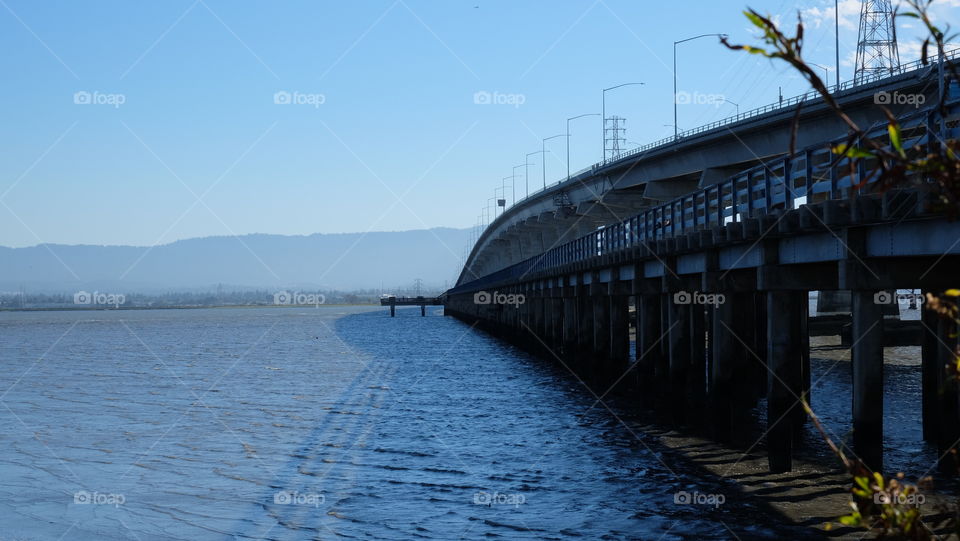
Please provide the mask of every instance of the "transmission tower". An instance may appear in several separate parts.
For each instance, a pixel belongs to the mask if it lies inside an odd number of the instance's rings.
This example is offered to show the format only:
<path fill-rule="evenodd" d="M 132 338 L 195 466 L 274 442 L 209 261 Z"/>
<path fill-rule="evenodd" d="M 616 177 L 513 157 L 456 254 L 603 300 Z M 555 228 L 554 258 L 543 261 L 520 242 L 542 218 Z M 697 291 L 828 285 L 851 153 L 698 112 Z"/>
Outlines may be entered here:
<path fill-rule="evenodd" d="M 418 297 L 422 295 L 422 292 L 423 280 L 419 278 L 417 278 L 414 282 L 414 286 L 415 292 Z"/>
<path fill-rule="evenodd" d="M 887 76 L 895 74 L 899 71 L 900 63 L 894 20 L 894 11 L 891 0 L 863 0 L 861 10 L 855 73 L 854 78 L 855 84 L 859 84 L 875 78 Z"/>
<path fill-rule="evenodd" d="M 604 128 L 604 141 L 605 157 L 615 158 L 620 155 L 621 149 L 620 144 L 626 142 L 625 134 L 626 128 L 624 127 L 626 118 L 617 116 L 613 116 L 606 119 L 606 124 Z"/>

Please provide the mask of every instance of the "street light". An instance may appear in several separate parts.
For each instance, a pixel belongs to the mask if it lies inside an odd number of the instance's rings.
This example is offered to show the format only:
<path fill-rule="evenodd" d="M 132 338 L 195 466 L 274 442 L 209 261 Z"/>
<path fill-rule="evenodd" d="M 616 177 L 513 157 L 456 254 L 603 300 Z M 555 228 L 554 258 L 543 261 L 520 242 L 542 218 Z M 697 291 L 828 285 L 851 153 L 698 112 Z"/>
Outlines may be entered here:
<path fill-rule="evenodd" d="M 809 64 L 818 67 L 824 70 L 825 74 L 824 82 L 825 86 L 829 87 L 829 81 L 828 68 L 822 65 L 816 63 L 810 62 L 807 63 Z"/>
<path fill-rule="evenodd" d="M 678 131 L 676 127 L 678 123 L 677 102 L 678 98 L 677 91 L 677 45 L 686 42 L 706 37 L 714 36 L 715 37 L 726 38 L 727 34 L 704 34 L 673 42 L 673 64 L 674 86 L 674 117 L 675 139 L 678 138 Z"/>
<path fill-rule="evenodd" d="M 505 182 L 507 179 L 511 179 L 511 188 L 515 194 L 514 184 L 515 186 L 515 179 L 516 175 L 510 175 L 512 176 L 503 177 L 502 181 L 502 185 L 503 189 L 501 193 L 503 194 L 504 204 L 503 209 L 506 210 L 506 201 Z M 511 205 L 515 204 L 515 198 Z"/>
<path fill-rule="evenodd" d="M 737 116 L 739 116 L 739 104 L 736 103 L 731 101 L 731 100 L 724 98 L 722 98 L 722 100 L 733 105 L 735 105 L 737 113 Z"/>
<path fill-rule="evenodd" d="M 513 204 L 516 204 L 515 186 L 517 173 L 516 174 L 516 169 L 520 167 L 525 167 L 525 165 L 517 165 L 519 166 L 514 166 L 512 172 L 514 176 L 513 185 Z"/>
<path fill-rule="evenodd" d="M 836 81 L 837 89 L 839 92 L 840 84 L 840 54 L 839 47 L 840 49 L 839 38 L 839 6 L 838 4 L 839 0 L 835 0 L 835 49 L 836 71 Z"/>
<path fill-rule="evenodd" d="M 606 162 L 606 133 L 605 96 L 607 91 L 626 86 L 639 85 L 643 85 L 646 83 L 640 82 L 633 82 L 629 83 L 625 83 L 606 88 L 602 90 L 602 108 L 601 112 L 602 122 L 602 157 L 602 161 Z"/>
<path fill-rule="evenodd" d="M 529 196 L 528 171 L 528 165 L 530 165 L 528 161 L 529 156 L 543 153 L 542 150 L 526 154 L 525 161 L 525 181 L 527 192 L 527 196 Z"/>
<path fill-rule="evenodd" d="M 601 116 L 601 113 L 590 113 L 586 114 L 583 114 L 573 117 L 567 119 L 566 124 L 567 127 L 566 132 L 566 151 L 567 179 L 569 182 L 570 176 L 570 121 L 580 118 L 590 116 Z"/>
<path fill-rule="evenodd" d="M 546 141 L 560 137 L 564 137 L 566 134 L 559 134 L 557 135 L 551 136 L 542 140 L 542 149 L 541 151 L 543 154 L 541 161 L 542 162 L 543 180 L 543 188 L 546 189 L 545 172 L 545 164 L 546 158 L 545 154 L 546 152 L 545 145 Z"/>

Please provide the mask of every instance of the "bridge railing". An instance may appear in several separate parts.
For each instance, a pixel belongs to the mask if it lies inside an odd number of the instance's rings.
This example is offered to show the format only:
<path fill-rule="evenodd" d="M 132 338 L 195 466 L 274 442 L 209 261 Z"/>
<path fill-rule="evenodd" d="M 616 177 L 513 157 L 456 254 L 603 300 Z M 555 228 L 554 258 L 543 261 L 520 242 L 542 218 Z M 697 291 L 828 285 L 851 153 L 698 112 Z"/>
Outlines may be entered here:
<path fill-rule="evenodd" d="M 821 96 L 815 91 L 811 91 L 804 94 L 766 105 L 691 129 L 679 132 L 676 136 L 671 136 L 622 152 L 617 155 L 591 165 L 571 174 L 570 178 L 575 177 L 627 158 L 649 151 L 658 147 L 665 146 L 699 134 L 799 104 L 811 100 L 816 100 Z M 928 60 L 928 64 L 924 64 L 921 60 L 912 61 L 901 65 L 894 75 L 872 75 L 856 80 L 852 80 L 828 87 L 831 93 L 836 93 L 879 81 L 894 76 L 898 76 L 934 66 L 941 60 L 937 57 Z M 960 49 L 956 49 L 945 52 L 944 57 L 945 61 L 952 61 L 960 57 Z M 560 184 L 567 179 L 565 178 L 531 194 L 524 199 L 536 196 L 545 190 Z"/>
<path fill-rule="evenodd" d="M 851 170 L 851 163 L 845 158 L 838 160 L 832 151 L 833 145 L 847 140 L 839 139 L 805 149 L 792 156 L 771 161 L 744 171 L 722 182 L 650 209 L 547 251 L 527 267 L 527 272 L 534 272 L 584 260 L 664 239 L 741 221 L 746 218 L 793 209 L 800 204 L 835 199 L 846 199 L 870 190 L 878 175 L 869 164 L 859 160 Z M 903 144 L 907 148 L 928 143 L 934 136 L 928 126 L 934 125 L 928 117 L 933 113 L 929 110 L 922 110 L 903 117 L 901 121 Z M 885 125 L 867 133 L 874 141 L 890 144 Z"/>

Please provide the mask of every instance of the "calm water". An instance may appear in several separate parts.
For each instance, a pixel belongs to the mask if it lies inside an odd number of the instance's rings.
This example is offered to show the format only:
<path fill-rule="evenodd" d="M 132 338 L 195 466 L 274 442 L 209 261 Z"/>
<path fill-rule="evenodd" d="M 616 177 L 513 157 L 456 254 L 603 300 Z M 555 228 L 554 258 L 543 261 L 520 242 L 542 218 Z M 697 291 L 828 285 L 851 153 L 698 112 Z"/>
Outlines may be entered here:
<path fill-rule="evenodd" d="M 797 538 L 802 534 L 776 525 L 780 520 L 759 503 L 739 495 L 735 485 L 709 475 L 619 421 L 628 414 L 599 405 L 566 373 L 434 312 L 422 319 L 416 307 L 390 319 L 382 308 L 327 308 L 0 313 L 0 539 L 648 539 L 740 539 Z M 724 495 L 724 505 L 678 505 L 673 498 L 677 491 Z M 818 389 L 845 384 L 839 368 Z"/>

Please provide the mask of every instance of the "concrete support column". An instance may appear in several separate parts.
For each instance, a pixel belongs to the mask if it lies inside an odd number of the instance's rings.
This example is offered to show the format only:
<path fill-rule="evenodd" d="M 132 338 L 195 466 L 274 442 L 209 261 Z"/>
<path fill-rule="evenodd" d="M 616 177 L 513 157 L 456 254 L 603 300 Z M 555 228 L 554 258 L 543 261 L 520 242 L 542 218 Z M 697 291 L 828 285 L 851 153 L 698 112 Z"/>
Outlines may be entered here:
<path fill-rule="evenodd" d="M 802 342 L 800 334 L 799 307 L 807 301 L 804 292 L 788 291 L 771 291 L 767 293 L 768 337 L 768 348 L 767 357 L 769 366 L 768 379 L 768 429 L 766 438 L 768 451 L 768 461 L 771 472 L 779 473 L 792 470 L 792 453 L 795 434 L 793 427 L 795 416 L 791 410 L 799 406 L 798 401 L 801 391 L 801 352 Z"/>
<path fill-rule="evenodd" d="M 562 354 L 566 362 L 575 361 L 578 342 L 577 300 L 573 287 L 564 287 L 564 296 L 561 301 L 563 306 Z"/>
<path fill-rule="evenodd" d="M 691 350 L 689 341 L 691 340 L 691 305 L 678 303 L 671 294 L 669 302 L 669 330 L 668 334 L 669 346 L 669 391 L 671 398 L 671 410 L 674 421 L 681 423 L 685 421 L 689 395 L 687 386 L 691 361 Z"/>
<path fill-rule="evenodd" d="M 875 300 L 875 291 L 851 291 L 852 312 L 853 416 L 853 448 L 858 457 L 870 468 L 875 471 L 882 471 L 883 417 L 883 348 L 882 344 L 883 318 L 881 307 Z"/>
<path fill-rule="evenodd" d="M 578 289 L 577 295 L 578 313 L 578 364 L 582 364 L 589 361 L 592 357 L 593 351 L 594 320 L 592 299 L 589 293 L 589 285 L 581 285 Z"/>
<path fill-rule="evenodd" d="M 614 378 L 618 378 L 626 369 L 629 362 L 630 349 L 629 338 L 629 297 L 622 295 L 610 295 L 609 300 L 610 326 L 610 360 L 609 367 Z"/>
<path fill-rule="evenodd" d="M 692 305 L 690 311 L 690 336 L 689 341 L 691 362 L 690 363 L 690 373 L 688 379 L 688 388 L 691 394 L 691 403 L 696 410 L 704 410 L 707 393 L 706 378 L 706 370 L 707 366 L 706 353 L 706 307 L 702 305 Z"/>
<path fill-rule="evenodd" d="M 939 417 L 938 444 L 939 456 L 944 457 L 940 460 L 939 468 L 942 473 L 953 475 L 957 475 L 960 462 L 956 454 L 957 442 L 960 437 L 960 409 L 958 409 L 958 385 L 956 380 L 943 368 L 954 361 L 954 353 L 957 343 L 957 327 L 952 321 L 939 317 L 937 322 L 938 346 L 938 364 L 940 368 L 937 372 L 938 379 L 939 399 L 938 413 Z"/>
<path fill-rule="evenodd" d="M 735 357 L 741 354 L 741 348 L 734 334 L 736 325 L 733 298 L 728 298 L 725 302 L 712 306 L 712 325 L 710 337 L 711 363 L 710 376 L 711 374 L 709 402 L 714 436 L 721 441 L 729 440 L 731 432 L 732 410 L 732 387 L 734 375 Z"/>
<path fill-rule="evenodd" d="M 939 419 L 938 397 L 939 383 L 939 372 L 943 371 L 943 366 L 939 364 L 939 351 L 941 347 L 938 341 L 939 316 L 931 310 L 922 309 L 921 314 L 922 334 L 921 397 L 923 440 L 930 442 L 937 442 Z M 924 293 L 937 293 L 925 290 Z"/>
<path fill-rule="evenodd" d="M 637 295 L 637 341 L 636 350 L 638 375 L 644 399 L 647 404 L 652 403 L 656 367 L 661 361 L 661 351 L 660 347 L 661 337 L 661 295 Z"/>
<path fill-rule="evenodd" d="M 591 295 L 593 314 L 593 353 L 594 365 L 601 363 L 606 363 L 610 356 L 610 338 L 611 334 L 610 325 L 610 304 L 609 297 L 599 290 L 597 293 Z M 593 294 L 594 288 L 590 288 Z"/>
<path fill-rule="evenodd" d="M 562 296 L 562 290 L 556 286 L 553 290 L 554 296 L 550 299 L 551 303 L 552 320 L 551 339 L 551 346 L 555 354 L 559 357 L 562 349 L 563 341 L 564 311 L 564 304 Z"/>

